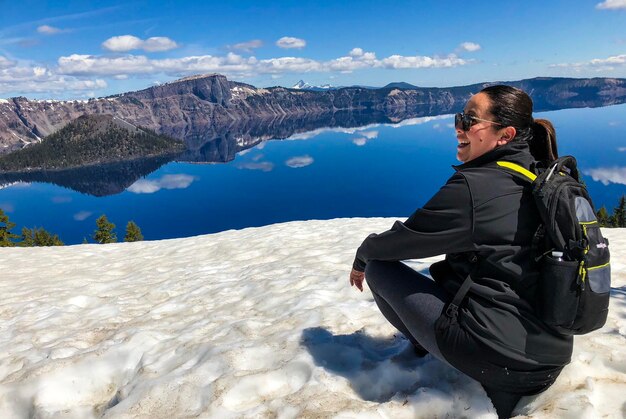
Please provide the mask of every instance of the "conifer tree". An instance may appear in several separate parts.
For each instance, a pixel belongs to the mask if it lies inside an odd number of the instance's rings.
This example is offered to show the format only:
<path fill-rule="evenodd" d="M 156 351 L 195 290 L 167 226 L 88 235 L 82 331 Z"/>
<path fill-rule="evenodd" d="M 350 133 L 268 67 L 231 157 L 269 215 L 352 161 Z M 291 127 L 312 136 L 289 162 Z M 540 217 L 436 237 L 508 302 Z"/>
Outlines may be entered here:
<path fill-rule="evenodd" d="M 130 221 L 127 223 L 126 230 L 126 234 L 124 240 L 126 242 L 130 242 L 143 241 L 143 236 L 139 227 L 134 221 Z"/>
<path fill-rule="evenodd" d="M 10 221 L 8 215 L 6 215 L 0 207 L 0 247 L 12 247 L 16 245 L 12 240 L 20 238 L 15 234 L 11 233 L 11 229 L 17 225 Z"/>
<path fill-rule="evenodd" d="M 43 228 L 34 228 L 34 246 L 63 246 L 64 244 L 56 234 L 52 234 Z"/>
<path fill-rule="evenodd" d="M 117 242 L 117 237 L 114 231 L 116 225 L 108 221 L 107 217 L 103 213 L 96 221 L 97 229 L 94 231 L 93 238 L 97 243 L 104 244 L 109 243 L 113 243 Z"/>
<path fill-rule="evenodd" d="M 601 227 L 610 227 L 610 218 L 607 211 L 605 206 L 603 206 L 598 210 L 597 214 L 597 218 L 598 222 Z"/>
<path fill-rule="evenodd" d="M 25 227 L 22 230 L 21 242 L 19 242 L 19 246 L 23 247 L 46 246 L 62 246 L 65 244 L 59 239 L 58 235 L 50 233 L 43 228 L 42 227 L 38 228 L 29 229 Z"/>
<path fill-rule="evenodd" d="M 19 242 L 19 246 L 24 247 L 32 247 L 35 245 L 34 242 L 33 230 L 29 229 L 30 228 L 23 227 L 22 230 L 21 241 Z"/>
<path fill-rule="evenodd" d="M 626 227 L 626 196 L 622 195 L 619 202 L 618 206 L 613 210 L 613 221 L 614 227 Z"/>

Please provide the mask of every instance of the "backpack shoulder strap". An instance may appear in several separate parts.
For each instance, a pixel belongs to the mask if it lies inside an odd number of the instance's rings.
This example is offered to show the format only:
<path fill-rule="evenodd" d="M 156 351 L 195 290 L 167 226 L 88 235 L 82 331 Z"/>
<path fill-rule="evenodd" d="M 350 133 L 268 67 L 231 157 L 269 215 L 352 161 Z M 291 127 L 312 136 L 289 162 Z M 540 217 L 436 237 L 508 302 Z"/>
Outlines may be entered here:
<path fill-rule="evenodd" d="M 500 167 L 506 168 L 509 171 L 516 176 L 532 183 L 536 180 L 537 176 L 533 173 L 525 168 L 515 163 L 510 162 L 506 161 L 497 161 L 496 164 Z"/>

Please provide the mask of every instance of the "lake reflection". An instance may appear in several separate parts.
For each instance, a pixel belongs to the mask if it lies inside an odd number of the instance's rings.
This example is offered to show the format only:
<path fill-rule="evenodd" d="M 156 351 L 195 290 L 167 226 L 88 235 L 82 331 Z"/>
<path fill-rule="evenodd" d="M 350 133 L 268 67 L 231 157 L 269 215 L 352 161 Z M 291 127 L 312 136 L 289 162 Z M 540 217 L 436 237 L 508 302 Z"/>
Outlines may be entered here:
<path fill-rule="evenodd" d="M 117 225 L 119 237 L 127 221 L 133 220 L 141 227 L 146 239 L 174 238 L 293 220 L 383 216 L 406 217 L 435 193 L 452 173 L 450 165 L 455 164 L 456 143 L 451 114 L 398 120 L 388 115 L 329 114 L 322 122 L 313 120 L 267 121 L 262 124 L 244 124 L 222 133 L 209 133 L 202 138 L 188 139 L 189 150 L 170 163 L 166 158 L 71 170 L 0 178 L 5 185 L 0 191 L 0 205 L 17 224 L 16 233 L 22 227 L 42 226 L 58 234 L 67 243 L 80 243 L 95 230 L 95 219 L 104 212 Z M 575 154 L 596 206 L 614 206 L 619 196 L 626 193 L 626 139 L 622 134 L 626 124 L 626 104 L 592 109 L 572 109 L 544 112 L 538 115 L 552 120 L 557 129 L 560 154 Z"/>

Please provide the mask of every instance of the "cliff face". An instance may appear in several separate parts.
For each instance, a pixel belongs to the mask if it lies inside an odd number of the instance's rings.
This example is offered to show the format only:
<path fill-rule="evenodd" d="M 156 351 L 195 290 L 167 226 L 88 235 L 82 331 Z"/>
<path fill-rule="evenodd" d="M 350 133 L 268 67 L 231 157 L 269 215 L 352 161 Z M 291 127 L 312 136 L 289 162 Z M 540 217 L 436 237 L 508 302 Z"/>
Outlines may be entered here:
<path fill-rule="evenodd" d="M 470 96 L 489 84 L 444 88 L 401 88 L 391 87 L 372 89 L 354 87 L 325 91 L 306 91 L 278 87 L 265 89 L 227 80 L 223 75 L 192 76 L 170 83 L 120 95 L 86 101 L 31 101 L 22 97 L 0 100 L 0 154 L 13 151 L 53 133 L 83 114 L 110 114 L 130 123 L 150 129 L 158 133 L 185 140 L 191 150 L 200 148 L 207 133 L 221 132 L 251 120 L 274 120 L 284 118 L 329 118 L 337 112 L 348 111 L 381 113 L 391 119 L 456 112 L 461 109 Z M 523 89 L 530 93 L 535 103 L 535 110 L 601 106 L 626 102 L 626 79 L 570 79 L 538 78 L 507 83 Z"/>

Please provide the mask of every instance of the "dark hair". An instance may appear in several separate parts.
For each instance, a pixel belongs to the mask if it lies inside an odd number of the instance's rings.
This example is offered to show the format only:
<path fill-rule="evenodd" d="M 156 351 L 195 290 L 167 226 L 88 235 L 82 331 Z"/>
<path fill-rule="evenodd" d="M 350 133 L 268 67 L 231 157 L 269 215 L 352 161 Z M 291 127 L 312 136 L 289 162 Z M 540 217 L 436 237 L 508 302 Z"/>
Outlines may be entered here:
<path fill-rule="evenodd" d="M 533 119 L 532 115 L 533 107 L 533 102 L 527 93 L 520 89 L 505 85 L 494 85 L 484 88 L 481 92 L 486 94 L 492 102 L 490 112 L 498 123 L 504 126 L 511 126 L 515 128 L 517 133 L 515 138 L 519 141 L 525 141 L 529 143 L 531 153 L 536 160 L 542 162 L 550 162 L 556 159 L 558 155 L 555 128 L 548 119 Z"/>

